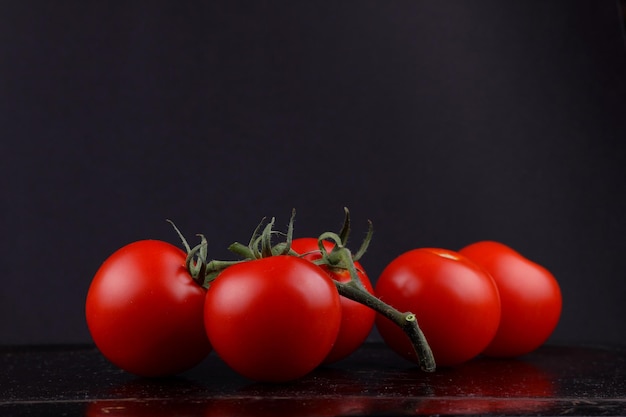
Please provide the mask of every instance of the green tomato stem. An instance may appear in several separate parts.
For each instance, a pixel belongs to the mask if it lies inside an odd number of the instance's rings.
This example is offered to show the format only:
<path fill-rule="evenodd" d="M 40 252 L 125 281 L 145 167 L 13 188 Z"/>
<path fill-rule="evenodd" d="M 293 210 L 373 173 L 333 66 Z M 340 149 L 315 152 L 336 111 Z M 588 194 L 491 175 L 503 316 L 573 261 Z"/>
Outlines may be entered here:
<path fill-rule="evenodd" d="M 360 303 L 371 308 L 385 317 L 393 321 L 396 325 L 400 327 L 409 338 L 417 355 L 420 367 L 423 371 L 432 372 L 436 369 L 436 364 L 431 350 L 422 331 L 419 326 L 414 314 L 410 312 L 403 313 L 390 306 L 368 292 L 362 289 L 360 285 L 353 281 L 342 283 L 338 281 L 333 281 L 340 295 Z"/>
<path fill-rule="evenodd" d="M 432 351 L 422 331 L 419 326 L 415 315 L 411 312 L 402 313 L 370 293 L 365 289 L 358 275 L 353 256 L 348 248 L 343 246 L 344 242 L 339 235 L 328 232 L 321 235 L 318 240 L 318 244 L 322 257 L 321 263 L 331 267 L 348 269 L 351 279 L 347 282 L 333 281 L 340 295 L 362 304 L 374 310 L 389 319 L 402 329 L 409 338 L 417 355 L 420 367 L 423 371 L 432 372 L 437 368 Z M 325 239 L 333 240 L 335 245 L 329 254 L 325 249 L 323 243 Z M 364 251 L 371 238 L 371 223 L 367 238 L 367 242 L 360 251 Z"/>

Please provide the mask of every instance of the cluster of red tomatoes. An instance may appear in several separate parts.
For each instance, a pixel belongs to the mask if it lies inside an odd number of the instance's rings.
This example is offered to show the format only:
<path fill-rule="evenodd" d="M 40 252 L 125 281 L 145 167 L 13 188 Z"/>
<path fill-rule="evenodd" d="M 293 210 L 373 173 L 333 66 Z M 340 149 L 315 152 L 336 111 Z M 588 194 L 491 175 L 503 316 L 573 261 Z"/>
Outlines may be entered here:
<path fill-rule="evenodd" d="M 506 246 L 493 242 L 478 242 L 457 252 L 441 249 L 416 249 L 400 255 L 384 269 L 374 288 L 359 260 L 371 239 L 371 230 L 360 249 L 354 254 L 345 247 L 349 232 L 348 210 L 341 233 L 324 233 L 318 238 L 293 238 L 293 216 L 284 242 L 273 244 L 273 220 L 263 227 L 259 225 L 247 246 L 236 243 L 229 248 L 243 258 L 237 261 L 207 261 L 206 239 L 201 235 L 201 244 L 191 248 L 176 228 L 187 251 L 163 241 L 143 240 L 124 246 L 105 260 L 92 281 L 86 300 L 86 320 L 95 344 L 106 358 L 122 369 L 141 376 L 162 376 L 178 374 L 195 366 L 214 350 L 220 358 L 239 374 L 258 381 L 289 381 L 303 376 L 320 366 L 341 360 L 360 347 L 376 325 L 385 342 L 395 351 L 429 371 L 434 370 L 434 365 L 449 366 L 467 361 L 480 354 L 509 357 L 528 353 L 544 343 L 556 326 L 561 312 L 561 296 L 558 284 L 549 272 Z"/>

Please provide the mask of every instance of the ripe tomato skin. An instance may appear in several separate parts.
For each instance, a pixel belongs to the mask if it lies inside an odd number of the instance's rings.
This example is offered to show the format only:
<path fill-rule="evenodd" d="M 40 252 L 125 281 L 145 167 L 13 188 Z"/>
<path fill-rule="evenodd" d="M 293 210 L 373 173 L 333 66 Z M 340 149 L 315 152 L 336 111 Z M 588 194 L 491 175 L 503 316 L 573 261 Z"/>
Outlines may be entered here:
<path fill-rule="evenodd" d="M 291 255 L 281 255 L 248 261 L 230 266 L 220 274 L 207 291 L 204 314 L 206 331 L 214 349 L 224 362 L 241 375 L 255 381 L 282 382 L 300 378 L 320 365 L 332 348 L 338 334 L 341 320 L 341 310 L 339 296 L 332 281 L 320 268 L 305 260 Z"/>
<path fill-rule="evenodd" d="M 206 291 L 193 281 L 185 266 L 186 254 L 178 248 L 166 242 L 154 240 L 141 240 L 122 247 L 105 260 L 95 275 L 88 291 L 85 309 L 87 324 L 94 342 L 104 356 L 114 364 L 131 373 L 141 376 L 150 377 L 174 375 L 189 369 L 204 359 L 211 350 L 203 325 L 203 310 Z"/>
<path fill-rule="evenodd" d="M 348 356 L 360 347 L 372 331 L 376 314 L 374 310 L 360 303 L 341 296 L 340 300 L 342 313 L 341 324 L 338 337 L 333 348 L 326 358 L 323 363 L 328 364 L 338 361 Z M 319 251 L 318 240 L 314 238 L 305 237 L 294 239 L 290 248 L 302 255 L 303 259 L 314 261 L 323 257 Z M 340 282 L 348 282 L 351 278 L 350 274 L 346 269 L 332 268 L 322 264 L 321 268 L 333 279 Z M 360 281 L 369 293 L 375 294 L 370 280 L 362 266 L 359 262 L 355 262 Z M 324 241 L 324 246 L 329 253 L 334 246 L 332 242 Z"/>
<path fill-rule="evenodd" d="M 500 299 L 495 283 L 486 271 L 459 253 L 445 249 L 431 248 L 419 248 L 407 252 L 399 256 L 386 266 L 376 283 L 375 292 L 380 299 L 401 311 L 409 311 L 413 312 L 432 350 L 437 366 L 453 366 L 467 361 L 480 354 L 490 342 L 495 334 L 500 320 Z M 395 351 L 409 360 L 417 362 L 417 358 L 408 339 L 402 331 L 389 320 L 377 313 L 376 325 L 384 341 Z"/>
<path fill-rule="evenodd" d="M 501 357 L 513 357 L 523 355 L 536 349 L 546 341 L 558 324 L 562 308 L 562 296 L 558 283 L 552 274 L 542 266 L 526 258 L 516 251 L 502 243 L 491 241 L 480 241 L 465 247 L 459 251 L 485 268 L 493 277 L 499 290 L 502 307 L 501 323 L 494 339 L 483 353 L 488 356 Z"/>

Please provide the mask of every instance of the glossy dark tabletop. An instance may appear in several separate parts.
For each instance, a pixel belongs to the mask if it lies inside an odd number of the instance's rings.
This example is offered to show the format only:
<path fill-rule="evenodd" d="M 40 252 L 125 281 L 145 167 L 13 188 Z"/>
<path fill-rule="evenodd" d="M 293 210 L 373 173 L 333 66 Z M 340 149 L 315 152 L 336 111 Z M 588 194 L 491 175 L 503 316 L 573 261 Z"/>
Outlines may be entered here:
<path fill-rule="evenodd" d="M 345 361 L 318 370 L 303 379 L 286 384 L 260 384 L 240 377 L 230 370 L 213 354 L 199 366 L 176 378 L 154 380 L 137 378 L 113 367 L 92 346 L 10 347 L 0 348 L 2 372 L 0 379 L 0 416 L 275 416 L 428 415 L 626 415 L 626 349 L 621 347 L 587 347 L 545 346 L 533 353 L 517 360 L 493 360 L 481 358 L 451 369 L 440 369 L 431 374 L 424 373 L 383 346 L 369 343 Z"/>

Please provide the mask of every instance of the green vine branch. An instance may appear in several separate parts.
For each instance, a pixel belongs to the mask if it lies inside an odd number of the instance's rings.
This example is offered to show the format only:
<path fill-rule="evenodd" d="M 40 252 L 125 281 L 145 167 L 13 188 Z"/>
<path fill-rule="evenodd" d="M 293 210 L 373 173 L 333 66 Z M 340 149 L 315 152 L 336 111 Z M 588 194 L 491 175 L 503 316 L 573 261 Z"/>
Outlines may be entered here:
<path fill-rule="evenodd" d="M 424 371 L 431 372 L 435 370 L 436 366 L 432 352 L 414 314 L 410 312 L 401 312 L 381 300 L 366 290 L 359 277 L 355 264 L 366 252 L 372 239 L 373 231 L 373 223 L 369 222 L 368 233 L 354 256 L 347 246 L 351 223 L 349 210 L 344 207 L 345 215 L 343 225 L 339 233 L 326 232 L 317 237 L 321 258 L 313 262 L 319 265 L 348 270 L 351 278 L 348 282 L 333 281 L 339 294 L 347 298 L 367 306 L 399 326 L 409 338 L 417 355 L 420 367 Z M 223 270 L 238 263 L 279 255 L 302 256 L 291 249 L 293 237 L 295 209 L 293 209 L 286 234 L 274 231 L 275 217 L 265 224 L 266 218 L 262 219 L 255 229 L 247 245 L 237 242 L 230 245 L 228 249 L 243 259 L 233 261 L 207 260 L 208 253 L 206 237 L 198 233 L 201 242 L 192 248 L 172 220 L 166 220 L 171 224 L 181 240 L 187 252 L 185 264 L 194 281 L 207 289 Z M 274 245 L 272 241 L 275 235 L 283 236 L 284 240 Z M 326 250 L 324 241 L 330 241 L 335 244 L 330 251 Z"/>

